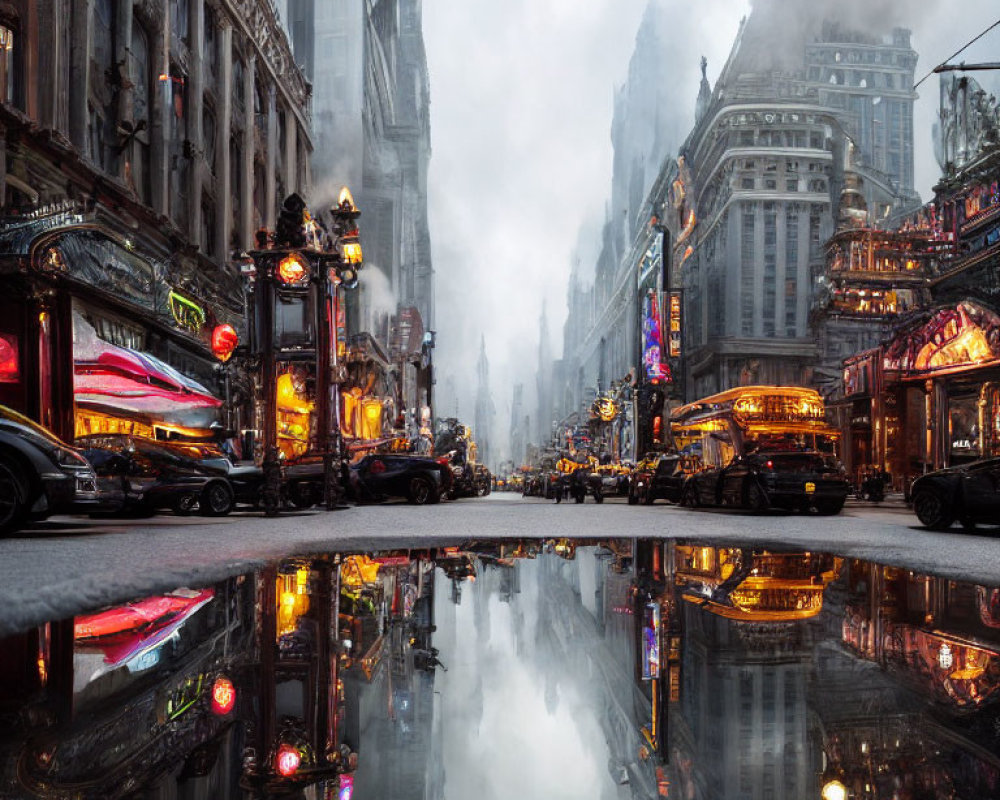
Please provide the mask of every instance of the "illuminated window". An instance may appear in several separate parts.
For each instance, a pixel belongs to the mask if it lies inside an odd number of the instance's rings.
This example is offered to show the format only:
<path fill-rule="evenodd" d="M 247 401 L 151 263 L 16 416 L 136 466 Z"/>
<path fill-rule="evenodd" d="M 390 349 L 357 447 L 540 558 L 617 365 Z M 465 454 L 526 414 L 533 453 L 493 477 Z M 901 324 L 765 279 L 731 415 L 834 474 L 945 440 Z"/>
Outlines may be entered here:
<path fill-rule="evenodd" d="M 12 104 L 15 100 L 14 65 L 14 48 L 15 34 L 13 30 L 4 26 L 0 26 L 0 88 L 3 92 L 3 101 Z"/>

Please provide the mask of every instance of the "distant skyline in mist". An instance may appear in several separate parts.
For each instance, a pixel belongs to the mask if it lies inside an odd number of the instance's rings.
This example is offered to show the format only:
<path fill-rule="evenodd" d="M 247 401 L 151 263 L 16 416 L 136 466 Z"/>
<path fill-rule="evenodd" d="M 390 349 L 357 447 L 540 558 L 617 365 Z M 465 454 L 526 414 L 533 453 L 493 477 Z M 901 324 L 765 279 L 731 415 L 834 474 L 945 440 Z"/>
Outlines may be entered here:
<path fill-rule="evenodd" d="M 611 189 L 613 93 L 623 84 L 647 0 L 504 0 L 427 0 L 422 7 L 430 78 L 432 155 L 429 173 L 429 208 L 436 286 L 437 373 L 436 402 L 439 415 L 457 414 L 469 425 L 473 422 L 480 335 L 485 337 L 497 413 L 493 451 L 506 449 L 513 384 L 524 383 L 526 412 L 533 413 L 538 347 L 538 319 L 546 301 L 552 356 L 561 356 L 567 285 L 574 257 L 580 257 L 580 275 L 591 281 L 597 243 Z M 820 24 L 824 6 L 845 20 L 875 20 L 881 36 L 897 25 L 912 30 L 912 46 L 918 52 L 917 80 L 1000 17 L 997 0 L 967 0 L 959 13 L 946 0 L 757 0 L 761 12 L 798 30 L 793 39 L 803 43 Z M 747 0 L 705 0 L 696 6 L 672 0 L 652 0 L 676 12 L 676 23 L 666 35 L 671 67 L 664 79 L 675 81 L 681 131 L 692 125 L 702 54 L 708 58 L 708 79 L 713 85 L 731 49 L 741 18 L 751 11 Z M 936 75 L 921 84 L 915 108 L 915 182 L 924 202 L 940 174 L 933 153 L 931 127 L 937 116 L 939 90 Z M 1000 42 L 999 27 L 955 60 L 994 61 Z M 982 71 L 974 75 L 992 93 L 1000 87 L 1000 76 Z"/>

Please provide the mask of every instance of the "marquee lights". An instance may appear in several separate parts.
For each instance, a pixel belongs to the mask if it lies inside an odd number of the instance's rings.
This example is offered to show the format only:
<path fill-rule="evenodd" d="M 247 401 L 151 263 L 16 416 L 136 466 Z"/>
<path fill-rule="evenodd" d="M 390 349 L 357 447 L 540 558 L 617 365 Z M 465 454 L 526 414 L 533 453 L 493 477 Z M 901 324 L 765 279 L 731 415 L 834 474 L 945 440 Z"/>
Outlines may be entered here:
<path fill-rule="evenodd" d="M 300 254 L 296 252 L 291 252 L 282 258 L 278 265 L 277 272 L 277 276 L 281 283 L 288 285 L 295 285 L 304 283 L 308 278 L 309 268 L 306 259 Z"/>

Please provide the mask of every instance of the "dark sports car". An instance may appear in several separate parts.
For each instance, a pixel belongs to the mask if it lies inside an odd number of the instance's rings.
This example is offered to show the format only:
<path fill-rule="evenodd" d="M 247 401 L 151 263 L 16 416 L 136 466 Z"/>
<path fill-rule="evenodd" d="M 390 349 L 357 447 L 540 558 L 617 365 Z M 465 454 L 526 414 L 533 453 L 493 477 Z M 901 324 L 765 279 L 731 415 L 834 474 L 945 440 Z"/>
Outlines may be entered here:
<path fill-rule="evenodd" d="M 96 434 L 79 438 L 77 444 L 94 467 L 102 484 L 120 488 L 124 493 L 125 509 L 142 513 L 152 513 L 160 509 L 171 509 L 180 513 L 187 513 L 197 509 L 203 516 L 224 516 L 231 512 L 235 503 L 235 493 L 221 452 L 214 458 L 211 446 L 160 441 L 119 434 Z"/>
<path fill-rule="evenodd" d="M 97 477 L 93 469 L 80 452 L 64 443 L 50 431 L 11 409 L 0 405 L 0 536 L 18 531 L 26 521 L 43 519 L 51 514 L 86 511 L 100 507 L 107 499 L 98 492 Z"/>
<path fill-rule="evenodd" d="M 845 475 L 827 462 L 822 454 L 810 451 L 756 453 L 737 457 L 726 467 L 705 469 L 690 475 L 684 482 L 682 504 L 690 506 L 709 505 L 738 507 L 759 511 L 775 508 L 805 512 L 813 509 L 821 515 L 834 515 L 841 511 L 850 488 Z"/>
<path fill-rule="evenodd" d="M 685 481 L 691 471 L 690 458 L 677 454 L 663 454 L 651 453 L 638 463 L 630 476 L 628 498 L 630 504 L 650 504 L 659 498 L 676 503 L 680 502 Z"/>
<path fill-rule="evenodd" d="M 393 497 L 402 497 L 414 504 L 425 504 L 436 503 L 451 490 L 452 473 L 447 463 L 442 463 L 434 458 L 404 454 L 371 454 L 364 457 L 350 467 L 349 490 L 357 501 L 379 501 Z"/>
<path fill-rule="evenodd" d="M 973 529 L 977 523 L 1000 524 L 1000 458 L 990 458 L 963 465 L 939 470 L 922 475 L 912 483 L 910 495 L 916 515 L 923 525 L 934 530 L 948 529 L 956 519 L 967 529 Z"/>

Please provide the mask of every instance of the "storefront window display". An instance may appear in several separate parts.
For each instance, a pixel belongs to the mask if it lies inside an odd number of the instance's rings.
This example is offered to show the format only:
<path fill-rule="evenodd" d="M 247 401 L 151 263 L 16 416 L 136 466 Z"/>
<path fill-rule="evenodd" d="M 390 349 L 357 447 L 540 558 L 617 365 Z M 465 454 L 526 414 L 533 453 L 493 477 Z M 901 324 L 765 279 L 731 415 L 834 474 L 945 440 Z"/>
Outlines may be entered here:
<path fill-rule="evenodd" d="M 276 385 L 277 403 L 277 437 L 279 450 L 285 459 L 299 458 L 308 451 L 310 437 L 314 420 L 315 402 L 313 385 L 314 380 L 309 367 L 299 364 L 290 364 L 279 374 Z"/>

